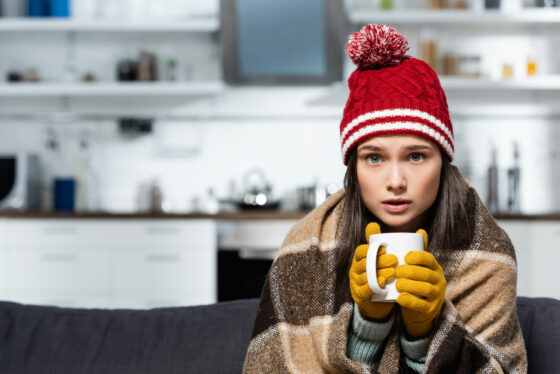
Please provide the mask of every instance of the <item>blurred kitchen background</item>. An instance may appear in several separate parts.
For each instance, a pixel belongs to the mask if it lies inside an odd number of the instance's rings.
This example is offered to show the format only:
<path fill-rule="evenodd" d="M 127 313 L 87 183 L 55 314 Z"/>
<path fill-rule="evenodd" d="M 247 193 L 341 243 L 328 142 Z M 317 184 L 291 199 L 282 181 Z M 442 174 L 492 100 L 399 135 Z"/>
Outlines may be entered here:
<path fill-rule="evenodd" d="M 290 226 L 341 187 L 345 169 L 341 160 L 338 128 L 347 93 L 346 79 L 355 68 L 343 51 L 348 36 L 370 22 L 393 25 L 409 39 L 410 55 L 424 59 L 436 69 L 446 92 L 455 131 L 456 163 L 517 246 L 519 295 L 560 297 L 560 286 L 553 268 L 560 259 L 560 161 L 560 0 L 113 0 L 0 0 L 0 299 L 28 303 L 83 307 L 134 308 L 197 304 L 258 296 L 267 271 Z"/>

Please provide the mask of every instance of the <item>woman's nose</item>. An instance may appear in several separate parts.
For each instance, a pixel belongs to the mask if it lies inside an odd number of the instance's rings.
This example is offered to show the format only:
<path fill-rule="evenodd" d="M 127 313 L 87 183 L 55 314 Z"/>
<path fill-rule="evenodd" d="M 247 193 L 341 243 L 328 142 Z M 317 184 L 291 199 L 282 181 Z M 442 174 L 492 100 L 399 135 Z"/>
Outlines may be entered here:
<path fill-rule="evenodd" d="M 387 179 L 386 186 L 387 190 L 391 191 L 402 190 L 406 189 L 406 179 L 399 165 L 397 163 L 391 167 L 390 172 Z"/>

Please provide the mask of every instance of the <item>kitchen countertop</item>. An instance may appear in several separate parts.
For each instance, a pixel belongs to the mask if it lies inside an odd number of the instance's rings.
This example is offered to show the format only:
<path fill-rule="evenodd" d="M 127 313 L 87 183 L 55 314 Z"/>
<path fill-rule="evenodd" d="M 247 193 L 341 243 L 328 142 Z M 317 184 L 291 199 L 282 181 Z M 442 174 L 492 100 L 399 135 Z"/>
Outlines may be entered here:
<path fill-rule="evenodd" d="M 303 218 L 310 211 L 284 211 L 265 210 L 261 211 L 220 212 L 216 214 L 196 213 L 121 213 L 110 213 L 106 212 L 84 213 L 48 212 L 43 212 L 39 211 L 33 212 L 5 211 L 0 211 L 0 218 L 28 219 L 32 218 L 47 219 L 204 219 L 227 220 L 291 220 Z M 502 213 L 494 215 L 495 219 L 500 220 L 533 220 L 560 221 L 560 213 L 540 214 L 505 214 Z"/>
<path fill-rule="evenodd" d="M 279 211 L 263 210 L 260 211 L 220 212 L 216 214 L 196 213 L 115 213 L 102 212 L 82 213 L 58 212 L 44 212 L 40 211 L 32 212 L 6 211 L 0 211 L 0 218 L 29 219 L 91 219 L 204 219 L 227 220 L 266 220 L 299 219 L 305 216 L 309 211 Z"/>

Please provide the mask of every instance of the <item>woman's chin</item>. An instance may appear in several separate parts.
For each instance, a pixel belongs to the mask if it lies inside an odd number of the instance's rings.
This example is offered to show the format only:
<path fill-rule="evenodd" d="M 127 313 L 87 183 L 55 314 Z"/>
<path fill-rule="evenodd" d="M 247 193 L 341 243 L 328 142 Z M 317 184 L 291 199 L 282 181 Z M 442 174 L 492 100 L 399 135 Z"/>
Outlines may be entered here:
<path fill-rule="evenodd" d="M 408 219 L 404 217 L 379 217 L 386 229 L 381 232 L 411 232 L 415 230 L 412 224 L 412 220 Z"/>

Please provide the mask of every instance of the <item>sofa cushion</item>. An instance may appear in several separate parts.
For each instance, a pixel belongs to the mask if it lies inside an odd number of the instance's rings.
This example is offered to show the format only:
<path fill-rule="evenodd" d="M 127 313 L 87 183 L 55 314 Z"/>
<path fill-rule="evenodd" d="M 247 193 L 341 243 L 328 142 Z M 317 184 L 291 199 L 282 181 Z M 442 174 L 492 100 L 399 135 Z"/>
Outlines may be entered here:
<path fill-rule="evenodd" d="M 190 307 L 162 308 L 147 310 L 116 310 L 78 309 L 24 305 L 0 301 L 0 373 L 120 373 L 239 373 L 246 353 L 258 299 L 227 302 L 213 305 Z"/>
<path fill-rule="evenodd" d="M 536 298 L 518 297 L 517 302 L 518 314 L 524 338 L 527 351 L 529 373 L 560 373 L 560 300 L 548 298 Z"/>

